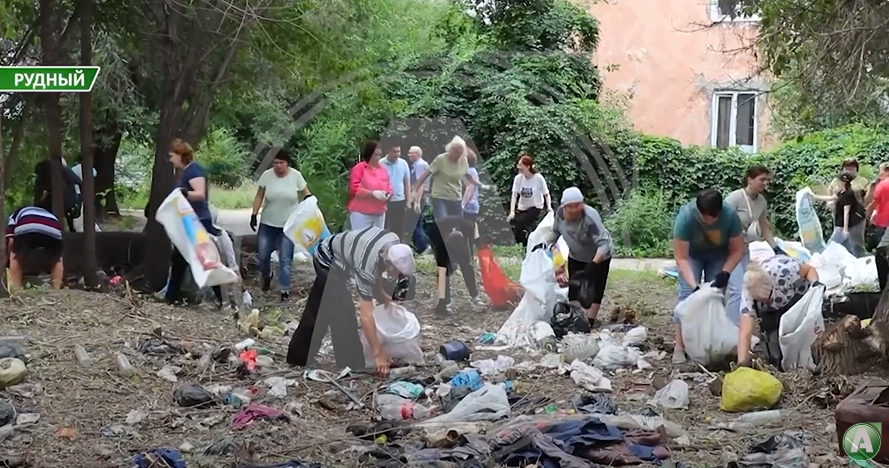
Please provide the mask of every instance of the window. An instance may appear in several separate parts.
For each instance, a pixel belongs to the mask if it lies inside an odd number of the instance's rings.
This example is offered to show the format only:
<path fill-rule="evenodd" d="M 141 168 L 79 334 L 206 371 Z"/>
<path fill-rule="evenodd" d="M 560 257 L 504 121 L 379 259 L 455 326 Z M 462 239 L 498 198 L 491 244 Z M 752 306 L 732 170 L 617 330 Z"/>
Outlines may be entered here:
<path fill-rule="evenodd" d="M 722 91 L 714 94 L 711 113 L 711 143 L 713 147 L 726 148 L 736 146 L 743 151 L 752 153 L 757 151 L 758 141 L 757 108 L 757 94 L 753 92 Z"/>
<path fill-rule="evenodd" d="M 760 20 L 759 16 L 742 16 L 739 11 L 740 7 L 737 2 L 739 0 L 709 0 L 710 4 L 710 13 L 711 21 L 716 22 L 756 22 Z M 733 19 L 732 14 L 734 10 L 735 16 Z"/>

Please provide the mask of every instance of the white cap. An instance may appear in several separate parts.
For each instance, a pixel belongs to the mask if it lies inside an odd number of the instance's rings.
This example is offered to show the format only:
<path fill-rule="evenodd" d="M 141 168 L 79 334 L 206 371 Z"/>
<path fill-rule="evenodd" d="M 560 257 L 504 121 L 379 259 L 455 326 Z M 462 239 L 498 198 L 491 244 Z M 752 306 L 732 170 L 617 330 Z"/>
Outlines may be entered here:
<path fill-rule="evenodd" d="M 408 245 L 399 243 L 389 247 L 387 254 L 387 259 L 401 274 L 409 276 L 415 274 L 415 267 L 412 249 Z"/>
<path fill-rule="evenodd" d="M 560 206 L 563 206 L 567 204 L 579 202 L 583 202 L 583 196 L 579 188 L 575 187 L 569 187 L 563 191 L 560 202 Z"/>

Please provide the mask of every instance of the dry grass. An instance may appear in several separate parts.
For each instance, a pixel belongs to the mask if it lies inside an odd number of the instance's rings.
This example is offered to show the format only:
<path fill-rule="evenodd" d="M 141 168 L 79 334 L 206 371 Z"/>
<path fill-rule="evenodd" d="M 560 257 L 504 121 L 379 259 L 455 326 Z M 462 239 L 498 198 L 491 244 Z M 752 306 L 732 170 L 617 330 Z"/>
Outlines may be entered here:
<path fill-rule="evenodd" d="M 325 463 L 331 467 L 359 466 L 359 456 L 350 448 L 366 444 L 344 432 L 347 425 L 367 423 L 373 414 L 368 410 L 348 410 L 348 400 L 327 384 L 304 380 L 299 373 L 282 365 L 288 338 L 281 336 L 260 343 L 273 351 L 276 365 L 264 374 L 240 379 L 225 363 L 202 375 L 197 374 L 197 360 L 207 347 L 230 345 L 244 339 L 228 314 L 200 307 L 175 309 L 133 296 L 66 291 L 61 293 L 31 291 L 0 303 L 0 320 L 4 325 L 3 334 L 29 334 L 30 372 L 24 388 L 34 394 L 0 393 L 21 412 L 37 412 L 42 416 L 38 424 L 18 430 L 13 438 L 2 442 L 3 454 L 27 456 L 35 467 L 129 467 L 133 454 L 156 447 L 178 448 L 186 440 L 195 450 L 186 456 L 190 467 L 221 467 L 230 462 L 236 453 L 266 461 L 296 458 Z M 835 436 L 824 430 L 834 419 L 824 402 L 835 405 L 837 388 L 848 388 L 851 384 L 798 373 L 781 376 L 788 386 L 782 405 L 790 411 L 780 427 L 759 429 L 755 433 L 735 434 L 710 428 L 714 423 L 732 421 L 735 417 L 718 410 L 719 398 L 711 395 L 705 383 L 691 384 L 691 408 L 665 411 L 662 415 L 686 428 L 692 445 L 676 449 L 674 459 L 696 466 L 722 466 L 743 454 L 755 439 L 785 430 L 808 430 L 814 437 L 811 448 L 815 455 L 835 453 Z M 649 346 L 669 351 L 672 342 L 667 314 L 674 296 L 674 283 L 654 278 L 651 273 L 617 272 L 611 278 L 605 314 L 617 306 L 649 327 Z M 254 400 L 280 409 L 292 401 L 302 409 L 290 422 L 259 422 L 244 430 L 232 433 L 229 422 L 237 410 L 225 405 L 207 409 L 179 408 L 173 400 L 173 389 L 183 382 L 259 389 Z M 456 338 L 471 342 L 485 332 L 496 332 L 509 312 L 471 313 L 463 288 L 455 287 L 454 317 L 439 320 L 432 315 L 434 280 L 422 277 L 416 300 L 405 305 L 419 316 L 423 329 L 422 344 L 424 351 L 435 352 L 443 341 Z M 664 360 L 653 362 L 653 372 L 618 372 L 611 376 L 615 400 L 623 412 L 641 409 L 647 399 L 638 400 L 638 394 L 653 395 L 656 383 L 669 381 L 678 372 L 702 372 L 692 365 L 674 369 L 667 356 Z M 529 396 L 515 412 L 538 410 L 551 402 L 567 409 L 577 388 L 569 377 L 542 371 L 518 375 Z M 186 353 L 167 357 L 133 353 L 129 358 L 138 371 L 138 379 L 125 379 L 118 374 L 114 355 L 123 348 L 138 349 L 140 342 L 153 338 L 158 327 L 166 340 L 183 348 Z M 281 324 L 300 316 L 299 300 L 312 278 L 304 265 L 294 271 L 294 303 L 281 305 L 274 296 L 256 293 L 257 305 L 268 319 Z M 271 397 L 261 380 L 271 375 L 293 376 L 299 382 L 282 401 Z M 382 382 L 367 375 L 356 375 L 343 382 L 367 402 Z M 131 427 L 129 434 L 110 436 L 101 434 L 110 424 L 122 425 L 132 409 L 147 412 L 144 421 Z M 177 385 L 155 375 L 167 363 L 183 368 Z M 76 343 L 86 347 L 94 361 L 89 368 L 78 366 L 72 349 Z M 233 449 L 225 455 L 204 455 L 203 449 L 222 444 Z M 541 359 L 531 353 L 510 351 L 516 362 Z M 74 440 L 58 436 L 62 428 L 74 428 Z M 472 358 L 496 357 L 496 351 L 477 351 Z"/>

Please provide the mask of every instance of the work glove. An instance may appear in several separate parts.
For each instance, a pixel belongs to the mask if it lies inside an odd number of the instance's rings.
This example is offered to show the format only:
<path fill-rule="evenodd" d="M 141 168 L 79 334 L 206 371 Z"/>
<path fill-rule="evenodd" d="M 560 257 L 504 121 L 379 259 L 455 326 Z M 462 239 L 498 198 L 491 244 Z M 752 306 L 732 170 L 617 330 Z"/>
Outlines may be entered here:
<path fill-rule="evenodd" d="M 726 271 L 722 271 L 718 274 L 717 274 L 713 282 L 712 281 L 712 286 L 718 289 L 722 289 L 727 288 L 730 276 L 730 273 Z"/>
<path fill-rule="evenodd" d="M 372 192 L 373 197 L 381 201 L 386 201 L 389 197 L 388 193 L 384 191 L 378 190 L 376 190 Z"/>
<path fill-rule="evenodd" d="M 257 230 L 257 215 L 255 214 L 251 214 L 249 226 L 255 233 Z"/>
<path fill-rule="evenodd" d="M 811 285 L 813 287 L 826 287 L 824 284 L 819 281 L 815 280 Z"/>
<path fill-rule="evenodd" d="M 777 246 L 773 247 L 773 250 L 776 255 L 787 255 L 787 254 L 784 250 Z"/>
<path fill-rule="evenodd" d="M 189 190 L 186 188 L 181 188 L 180 190 L 184 198 L 185 197 L 187 200 Z"/>

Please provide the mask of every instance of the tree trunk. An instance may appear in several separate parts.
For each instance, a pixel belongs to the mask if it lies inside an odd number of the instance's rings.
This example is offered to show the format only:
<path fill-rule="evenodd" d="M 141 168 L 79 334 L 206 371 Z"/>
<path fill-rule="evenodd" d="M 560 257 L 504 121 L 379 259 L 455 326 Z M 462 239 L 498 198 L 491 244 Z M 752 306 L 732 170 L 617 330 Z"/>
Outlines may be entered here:
<path fill-rule="evenodd" d="M 147 281 L 150 288 L 155 291 L 162 289 L 166 284 L 168 274 L 169 262 L 172 251 L 170 241 L 163 227 L 156 220 L 156 212 L 162 202 L 172 191 L 174 184 L 174 169 L 169 160 L 169 148 L 173 140 L 181 130 L 182 103 L 168 100 L 163 105 L 160 115 L 160 122 L 155 141 L 156 152 L 152 175 L 152 181 L 148 205 L 145 211 L 147 222 L 144 232 L 146 236 L 147 248 L 153 254 L 146 258 L 145 272 Z M 174 84 L 169 74 L 165 79 L 165 88 Z M 171 96 L 171 92 L 164 95 Z"/>
<path fill-rule="evenodd" d="M 97 174 L 95 181 L 97 198 L 96 203 L 98 216 L 104 219 L 104 214 L 119 214 L 119 208 L 116 201 L 115 187 L 116 173 L 116 158 L 118 154 L 123 134 L 117 122 L 110 119 L 107 123 L 95 130 L 93 144 L 94 164 Z"/>
<path fill-rule="evenodd" d="M 94 161 L 92 136 L 93 138 L 92 110 L 91 93 L 80 93 L 80 119 L 81 159 L 83 180 L 82 189 L 83 204 L 84 260 L 83 276 L 86 288 L 99 288 L 99 283 L 97 272 L 95 219 L 96 221 L 95 187 L 93 173 Z M 80 36 L 81 56 L 81 62 L 85 67 L 91 64 L 91 26 L 92 20 L 91 13 L 92 7 L 91 0 L 81 0 L 81 32 Z"/>
<path fill-rule="evenodd" d="M 46 117 L 46 126 L 48 149 L 51 166 L 52 202 L 53 212 L 64 225 L 64 183 L 61 158 L 62 154 L 62 117 L 59 103 L 60 97 L 59 93 L 54 92 L 44 94 L 44 105 Z M 59 5 L 53 0 L 40 0 L 40 15 L 43 19 L 40 23 L 40 39 L 42 50 L 42 64 L 47 66 L 56 65 L 58 61 L 58 47 L 56 35 Z"/>
<path fill-rule="evenodd" d="M 884 367 L 889 363 L 889 286 L 882 291 L 880 300 L 875 310 L 869 326 L 862 329 L 860 318 L 850 314 L 828 327 L 816 341 L 813 348 L 820 359 L 821 371 L 827 374 L 855 375 L 867 372 L 877 365 Z"/>

